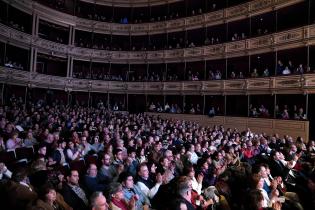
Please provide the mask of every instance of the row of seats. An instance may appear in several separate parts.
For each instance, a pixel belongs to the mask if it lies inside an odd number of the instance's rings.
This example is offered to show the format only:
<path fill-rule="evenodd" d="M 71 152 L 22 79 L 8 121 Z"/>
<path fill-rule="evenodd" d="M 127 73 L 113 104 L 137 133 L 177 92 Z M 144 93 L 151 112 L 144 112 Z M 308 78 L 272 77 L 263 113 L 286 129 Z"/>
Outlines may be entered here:
<path fill-rule="evenodd" d="M 33 160 L 35 154 L 36 146 L 32 147 L 23 147 L 5 151 L 0 152 L 0 162 L 4 163 L 10 170 L 13 170 L 19 167 L 23 166 L 27 166 L 27 164 Z M 69 169 L 74 169 L 78 171 L 83 174 L 85 174 L 85 171 L 88 165 L 92 163 L 97 165 L 98 160 L 98 156 L 95 154 L 91 154 L 93 155 L 88 155 L 84 158 L 80 158 L 79 160 L 73 161 L 69 163 L 65 163 L 63 166 L 62 172 L 65 173 Z"/>

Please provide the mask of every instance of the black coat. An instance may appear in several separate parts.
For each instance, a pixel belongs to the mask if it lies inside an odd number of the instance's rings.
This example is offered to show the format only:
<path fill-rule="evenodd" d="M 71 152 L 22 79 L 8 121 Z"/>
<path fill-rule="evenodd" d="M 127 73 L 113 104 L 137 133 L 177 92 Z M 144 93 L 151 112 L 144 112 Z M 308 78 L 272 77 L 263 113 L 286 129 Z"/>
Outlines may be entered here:
<path fill-rule="evenodd" d="M 288 175 L 290 170 L 286 167 L 279 161 L 278 162 L 274 160 L 271 160 L 270 164 L 269 165 L 271 174 L 273 177 L 280 176 L 281 176 L 283 180 L 287 180 L 286 179 Z"/>
<path fill-rule="evenodd" d="M 68 205 L 69 205 L 75 210 L 88 210 L 88 207 L 81 198 L 78 197 L 75 192 L 71 189 L 69 185 L 65 183 L 63 186 L 61 193 L 64 198 L 64 199 Z"/>

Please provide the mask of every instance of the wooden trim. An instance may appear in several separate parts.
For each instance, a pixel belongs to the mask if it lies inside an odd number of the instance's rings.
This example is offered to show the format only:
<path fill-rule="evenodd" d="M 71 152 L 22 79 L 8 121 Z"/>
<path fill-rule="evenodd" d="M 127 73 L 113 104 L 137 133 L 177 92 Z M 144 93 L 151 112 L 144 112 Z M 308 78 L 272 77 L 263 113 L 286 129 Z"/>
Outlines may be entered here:
<path fill-rule="evenodd" d="M 155 116 L 159 116 L 165 119 L 172 119 L 189 121 L 196 122 L 202 126 L 211 127 L 215 125 L 224 125 L 225 129 L 230 128 L 232 129 L 237 128 L 240 132 L 250 128 L 252 132 L 261 133 L 263 132 L 269 134 L 267 135 L 272 135 L 276 133 L 280 135 L 280 137 L 287 135 L 292 136 L 294 140 L 300 135 L 307 143 L 309 140 L 309 121 L 286 120 L 276 119 L 255 118 L 239 117 L 220 116 L 216 116 L 211 118 L 205 115 L 199 115 L 179 114 L 159 113 L 155 113 L 147 112 L 146 114 Z"/>

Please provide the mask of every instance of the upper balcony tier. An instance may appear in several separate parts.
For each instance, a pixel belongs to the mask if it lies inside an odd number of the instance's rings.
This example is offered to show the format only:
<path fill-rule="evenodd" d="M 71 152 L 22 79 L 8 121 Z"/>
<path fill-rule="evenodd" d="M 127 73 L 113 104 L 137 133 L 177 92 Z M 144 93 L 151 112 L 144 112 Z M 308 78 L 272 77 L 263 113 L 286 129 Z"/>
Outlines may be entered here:
<path fill-rule="evenodd" d="M 206 81 L 190 81 L 168 82 L 129 82 L 107 81 L 81 79 L 53 76 L 31 72 L 27 72 L 4 67 L 0 67 L 0 79 L 5 83 L 15 85 L 27 86 L 31 88 L 45 88 L 69 91 L 73 91 L 121 93 L 140 94 L 177 95 L 233 95 L 266 94 L 300 94 L 315 93 L 315 74 L 309 74 L 259 78 L 228 80 Z"/>
<path fill-rule="evenodd" d="M 91 32 L 107 34 L 128 35 L 136 35 L 157 34 L 180 31 L 184 30 L 188 30 L 210 26 L 247 18 L 253 16 L 268 12 L 299 3 L 305 0 L 257 0 L 225 9 L 184 18 L 181 18 L 172 20 L 148 23 L 134 24 L 122 24 L 98 21 L 81 18 L 64 13 L 50 8 L 31 0 L 2 0 L 16 8 L 31 14 L 37 14 L 39 18 L 54 23 L 68 27 L 69 26 L 73 26 L 78 30 L 90 31 Z"/>
<path fill-rule="evenodd" d="M 185 1 L 183 0 L 79 0 L 82 1 L 99 5 L 113 6 L 116 7 L 139 7 L 154 6 L 168 4 L 177 2 L 181 1 Z"/>
<path fill-rule="evenodd" d="M 36 37 L 19 31 L 4 25 L 0 24 L 0 40 L 7 41 L 14 45 L 28 49 L 33 47 L 42 53 L 53 54 L 63 57 L 71 56 L 75 59 L 82 60 L 91 60 L 106 63 L 156 63 L 175 62 L 188 61 L 211 60 L 255 54 L 299 47 L 311 45 L 315 45 L 315 24 L 255 38 L 221 44 L 199 47 L 171 50 L 149 51 L 110 51 L 81 48 L 68 45 L 60 44 Z"/>

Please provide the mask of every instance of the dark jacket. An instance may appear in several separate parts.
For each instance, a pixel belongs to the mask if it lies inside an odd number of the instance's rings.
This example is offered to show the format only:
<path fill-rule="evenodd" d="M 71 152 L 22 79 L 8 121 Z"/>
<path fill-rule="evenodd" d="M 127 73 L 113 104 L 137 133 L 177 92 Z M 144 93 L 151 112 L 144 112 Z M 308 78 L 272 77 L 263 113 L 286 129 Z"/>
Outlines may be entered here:
<path fill-rule="evenodd" d="M 19 183 L 12 181 L 8 181 L 7 185 L 6 186 L 7 197 L 8 199 L 7 201 L 9 205 L 8 205 L 10 210 L 18 210 L 25 209 L 27 205 L 36 199 L 37 199 L 37 194 L 34 190 L 32 186 L 30 186 L 30 188 Z"/>
<path fill-rule="evenodd" d="M 61 193 L 64 199 L 69 206 L 70 206 L 75 210 L 87 210 L 88 208 L 88 207 L 81 198 L 79 198 L 76 194 L 71 188 L 68 184 L 64 183 L 63 186 Z"/>
<path fill-rule="evenodd" d="M 84 180 L 85 185 L 85 189 L 87 189 L 89 195 L 90 195 L 94 192 L 97 191 L 101 191 L 103 192 L 105 190 L 106 186 L 105 184 L 101 184 L 98 178 L 96 177 L 91 177 L 87 175 L 85 175 Z"/>

